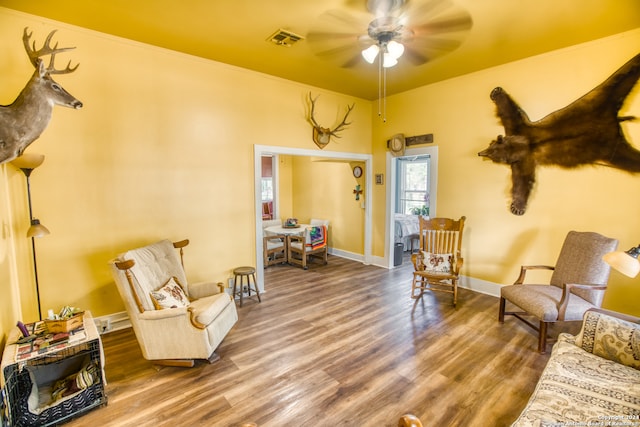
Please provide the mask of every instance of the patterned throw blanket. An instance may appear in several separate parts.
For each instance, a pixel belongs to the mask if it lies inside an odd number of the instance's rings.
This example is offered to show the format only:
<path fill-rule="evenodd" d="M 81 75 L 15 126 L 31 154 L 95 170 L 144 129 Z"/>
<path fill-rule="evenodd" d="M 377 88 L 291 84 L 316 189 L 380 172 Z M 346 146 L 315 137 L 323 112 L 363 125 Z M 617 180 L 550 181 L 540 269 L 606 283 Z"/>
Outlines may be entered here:
<path fill-rule="evenodd" d="M 309 231 L 309 239 L 308 244 L 311 248 L 315 250 L 315 249 L 320 248 L 326 245 L 326 235 L 324 226 L 313 226 L 308 229 Z"/>

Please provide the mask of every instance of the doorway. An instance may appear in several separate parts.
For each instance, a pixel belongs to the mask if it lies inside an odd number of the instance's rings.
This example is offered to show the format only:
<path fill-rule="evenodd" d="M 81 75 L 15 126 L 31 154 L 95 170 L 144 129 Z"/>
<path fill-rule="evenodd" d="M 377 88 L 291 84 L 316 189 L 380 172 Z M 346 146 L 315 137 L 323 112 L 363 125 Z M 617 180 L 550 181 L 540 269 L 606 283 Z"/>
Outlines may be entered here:
<path fill-rule="evenodd" d="M 427 206 L 429 210 L 428 215 L 432 217 L 436 216 L 437 199 L 438 156 L 438 146 L 420 148 L 407 148 L 404 155 L 396 158 L 387 152 L 387 170 L 389 178 L 389 184 L 386 189 L 387 193 L 386 217 L 387 221 L 385 228 L 385 233 L 387 237 L 387 244 L 385 250 L 386 265 L 390 268 L 394 268 L 394 248 L 396 232 L 395 212 L 414 213 L 410 210 Z M 403 167 L 415 160 L 428 158 L 428 177 L 425 177 L 428 184 L 423 191 L 414 191 L 408 188 L 406 184 L 402 183 L 399 174 Z M 424 200 L 424 194 L 428 194 L 428 200 Z"/>
<path fill-rule="evenodd" d="M 269 156 L 287 155 L 296 156 L 318 157 L 340 161 L 350 161 L 365 162 L 365 190 L 372 188 L 372 155 L 368 154 L 348 153 L 325 151 L 319 152 L 318 150 L 271 146 L 254 145 L 254 186 L 255 190 L 254 201 L 254 207 L 256 214 L 255 228 L 256 268 L 257 280 L 260 291 L 264 291 L 264 274 L 262 232 L 262 157 Z M 364 253 L 363 262 L 367 264 L 371 263 L 371 235 L 372 223 L 371 216 L 372 204 L 371 197 L 364 197 Z M 274 209 L 277 218 L 278 207 L 277 185 L 274 197 Z M 277 177 L 278 170 L 277 165 L 273 170 Z"/>

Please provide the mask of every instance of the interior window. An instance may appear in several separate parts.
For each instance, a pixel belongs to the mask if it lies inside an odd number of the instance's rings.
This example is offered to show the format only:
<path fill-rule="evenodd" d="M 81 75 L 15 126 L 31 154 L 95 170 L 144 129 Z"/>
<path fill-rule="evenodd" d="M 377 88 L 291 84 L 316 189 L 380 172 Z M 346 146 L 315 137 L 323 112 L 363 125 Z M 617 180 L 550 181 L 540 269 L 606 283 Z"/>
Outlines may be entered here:
<path fill-rule="evenodd" d="M 429 177 L 430 162 L 431 158 L 429 155 L 419 155 L 421 156 L 406 157 L 398 159 L 397 175 L 396 208 L 397 213 L 429 215 L 429 190 L 430 186 Z"/>

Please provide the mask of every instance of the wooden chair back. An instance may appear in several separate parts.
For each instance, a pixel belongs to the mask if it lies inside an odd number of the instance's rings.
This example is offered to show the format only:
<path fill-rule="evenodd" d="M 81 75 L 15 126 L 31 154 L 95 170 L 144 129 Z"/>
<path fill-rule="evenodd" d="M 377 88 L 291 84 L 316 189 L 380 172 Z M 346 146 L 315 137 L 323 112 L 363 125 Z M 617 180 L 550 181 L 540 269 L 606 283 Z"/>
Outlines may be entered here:
<path fill-rule="evenodd" d="M 458 220 L 447 218 L 426 218 L 421 215 L 419 220 L 420 232 L 419 236 L 420 240 L 420 250 L 431 253 L 442 254 L 446 253 L 451 254 L 456 258 L 460 257 L 464 224 L 467 217 L 463 216 Z"/>

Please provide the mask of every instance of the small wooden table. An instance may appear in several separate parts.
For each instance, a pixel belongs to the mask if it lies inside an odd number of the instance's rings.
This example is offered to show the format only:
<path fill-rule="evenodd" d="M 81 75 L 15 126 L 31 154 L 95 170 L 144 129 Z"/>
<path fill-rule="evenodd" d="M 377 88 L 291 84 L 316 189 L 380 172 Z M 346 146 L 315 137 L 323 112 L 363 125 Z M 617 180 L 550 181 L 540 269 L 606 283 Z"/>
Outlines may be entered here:
<path fill-rule="evenodd" d="M 290 235 L 299 235 L 303 234 L 306 229 L 307 228 L 312 226 L 309 224 L 298 224 L 298 226 L 296 227 L 274 226 L 266 227 L 264 231 L 275 234 Z"/>

